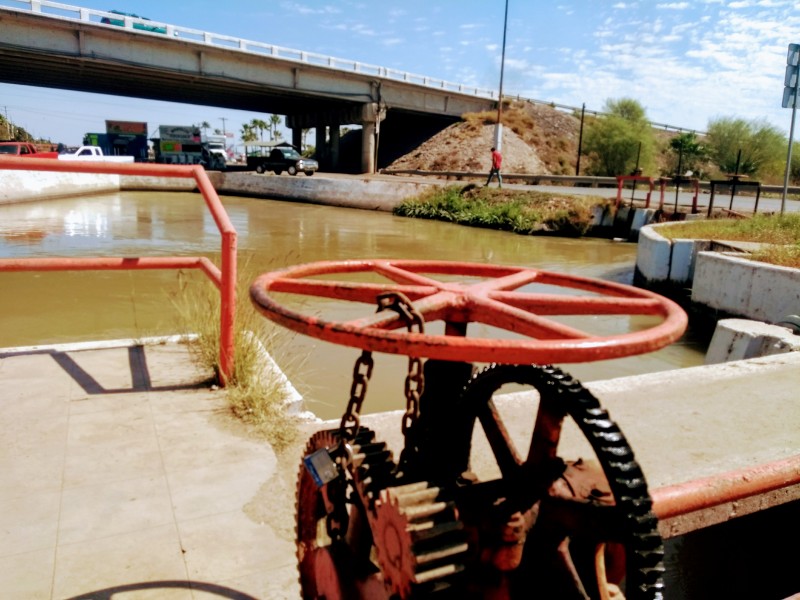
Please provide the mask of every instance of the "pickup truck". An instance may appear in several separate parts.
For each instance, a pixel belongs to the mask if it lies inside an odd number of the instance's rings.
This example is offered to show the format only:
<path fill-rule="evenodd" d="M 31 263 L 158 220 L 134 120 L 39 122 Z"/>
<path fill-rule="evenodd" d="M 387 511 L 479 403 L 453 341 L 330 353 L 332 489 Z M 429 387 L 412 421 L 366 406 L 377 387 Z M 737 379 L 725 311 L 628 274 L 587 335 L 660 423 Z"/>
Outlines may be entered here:
<path fill-rule="evenodd" d="M 254 169 L 260 174 L 271 170 L 278 176 L 284 171 L 294 175 L 301 171 L 311 177 L 318 169 L 318 161 L 301 156 L 293 146 L 267 146 L 256 144 L 250 144 L 246 146 L 247 155 L 246 159 L 248 168 Z"/>
<path fill-rule="evenodd" d="M 108 156 L 104 155 L 102 149 L 97 146 L 81 146 L 78 150 L 72 153 L 59 154 L 57 159 L 69 161 L 93 161 L 114 162 L 125 163 L 134 162 L 134 156 Z"/>
<path fill-rule="evenodd" d="M 0 143 L 0 155 L 5 155 L 22 157 L 45 158 L 56 158 L 59 156 L 57 152 L 45 152 L 39 151 L 35 144 L 29 142 L 13 141 L 4 141 Z"/>

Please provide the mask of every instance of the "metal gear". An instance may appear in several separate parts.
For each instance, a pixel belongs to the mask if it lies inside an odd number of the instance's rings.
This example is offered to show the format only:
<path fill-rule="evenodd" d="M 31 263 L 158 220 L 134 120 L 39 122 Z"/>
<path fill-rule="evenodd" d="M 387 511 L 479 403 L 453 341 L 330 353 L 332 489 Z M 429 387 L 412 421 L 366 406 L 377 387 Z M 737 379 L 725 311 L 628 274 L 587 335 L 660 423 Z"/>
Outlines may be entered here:
<path fill-rule="evenodd" d="M 380 492 L 380 483 L 393 468 L 391 454 L 383 444 L 374 442 L 374 432 L 360 427 L 348 451 L 340 450 L 340 429 L 317 432 L 308 440 L 304 456 L 309 455 L 320 449 L 335 449 L 335 459 L 340 469 L 340 477 L 319 488 L 305 467 L 301 466 L 297 484 L 296 505 L 297 527 L 296 532 L 297 554 L 301 591 L 304 599 L 334 599 L 379 600 L 387 598 L 379 570 L 371 559 L 373 544 L 364 497 L 370 498 Z M 353 491 L 353 471 L 361 468 L 363 493 Z"/>
<path fill-rule="evenodd" d="M 444 499 L 442 490 L 424 481 L 383 490 L 376 505 L 373 532 L 376 542 L 377 558 L 383 574 L 384 584 L 392 596 L 404 599 L 426 597 L 435 593 L 450 591 L 464 567 L 463 562 L 468 546 L 463 526 L 458 520 L 454 504 Z"/>
<path fill-rule="evenodd" d="M 494 517 L 512 521 L 522 515 L 528 522 L 521 565 L 510 573 L 509 598 L 528 597 L 534 591 L 546 597 L 593 599 L 619 598 L 617 585 L 624 576 L 625 593 L 630 600 L 660 600 L 663 596 L 663 546 L 645 479 L 625 437 L 594 396 L 577 381 L 556 368 L 531 365 L 492 365 L 473 377 L 464 390 L 464 408 L 481 423 L 502 474 L 499 481 L 476 484 L 476 489 L 488 485 L 494 497 Z M 540 404 L 528 454 L 525 458 L 518 455 L 506 432 L 501 418 L 492 401 L 492 395 L 506 382 L 533 386 L 540 393 Z M 568 416 L 573 419 L 594 450 L 599 467 L 595 468 L 583 461 L 567 463 L 556 455 L 563 419 Z M 459 511 L 467 527 L 486 515 L 476 515 L 482 503 L 470 503 L 471 490 L 467 487 L 463 496 L 458 498 Z"/>

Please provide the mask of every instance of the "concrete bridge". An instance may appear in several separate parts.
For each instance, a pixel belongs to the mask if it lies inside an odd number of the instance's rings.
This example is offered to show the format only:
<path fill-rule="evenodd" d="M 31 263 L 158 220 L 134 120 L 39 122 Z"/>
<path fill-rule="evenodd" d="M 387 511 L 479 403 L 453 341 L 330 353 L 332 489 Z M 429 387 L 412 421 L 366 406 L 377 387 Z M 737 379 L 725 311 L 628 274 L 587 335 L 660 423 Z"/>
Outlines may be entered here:
<path fill-rule="evenodd" d="M 42 0 L 4 0 L 0 7 L 0 80 L 10 83 L 196 104 L 200 98 L 205 105 L 286 115 L 293 143 L 299 147 L 302 129 L 316 128 L 316 145 L 324 164 L 336 170 L 344 162 L 339 151 L 339 125 L 362 125 L 360 172 L 372 172 L 459 118 L 465 112 L 486 110 L 496 106 L 497 91 L 479 89 L 372 65 L 177 26 Z"/>

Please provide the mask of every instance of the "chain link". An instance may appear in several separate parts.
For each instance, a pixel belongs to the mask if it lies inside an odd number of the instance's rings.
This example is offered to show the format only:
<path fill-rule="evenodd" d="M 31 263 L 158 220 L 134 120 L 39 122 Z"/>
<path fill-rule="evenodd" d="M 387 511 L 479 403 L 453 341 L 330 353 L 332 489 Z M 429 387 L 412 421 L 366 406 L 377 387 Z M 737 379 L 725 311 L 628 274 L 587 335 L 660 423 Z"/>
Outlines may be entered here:
<path fill-rule="evenodd" d="M 360 423 L 360 412 L 366 394 L 368 382 L 373 370 L 374 362 L 371 352 L 365 350 L 356 361 L 353 372 L 353 379 L 351 387 L 350 396 L 346 411 L 342 417 L 340 425 L 341 444 L 346 444 L 351 442 L 355 439 Z"/>
<path fill-rule="evenodd" d="M 410 356 L 407 376 L 405 382 L 406 409 L 402 421 L 402 431 L 407 440 L 412 435 L 413 427 L 418 419 L 420 412 L 420 398 L 424 390 L 424 379 L 422 361 L 417 357 Z M 378 296 L 379 309 L 391 309 L 398 313 L 405 323 L 410 333 L 424 333 L 424 322 L 421 315 L 406 296 L 399 292 L 388 292 Z"/>

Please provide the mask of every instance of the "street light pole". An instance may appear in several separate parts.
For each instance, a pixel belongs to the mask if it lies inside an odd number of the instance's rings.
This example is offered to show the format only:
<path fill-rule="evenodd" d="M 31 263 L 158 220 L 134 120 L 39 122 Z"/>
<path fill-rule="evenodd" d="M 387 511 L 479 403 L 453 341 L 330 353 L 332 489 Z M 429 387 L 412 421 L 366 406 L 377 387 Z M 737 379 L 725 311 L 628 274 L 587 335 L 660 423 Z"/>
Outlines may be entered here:
<path fill-rule="evenodd" d="M 494 145 L 497 150 L 501 152 L 502 140 L 502 105 L 503 83 L 504 68 L 506 44 L 507 23 L 508 13 L 508 0 L 505 1 L 505 11 L 503 35 L 500 77 L 498 99 L 497 124 L 495 130 L 495 141 Z"/>

